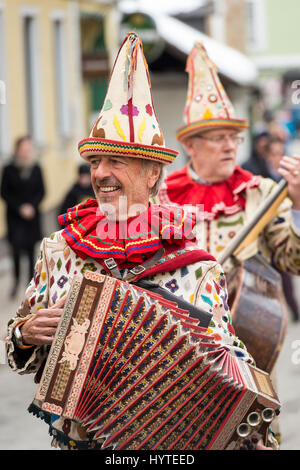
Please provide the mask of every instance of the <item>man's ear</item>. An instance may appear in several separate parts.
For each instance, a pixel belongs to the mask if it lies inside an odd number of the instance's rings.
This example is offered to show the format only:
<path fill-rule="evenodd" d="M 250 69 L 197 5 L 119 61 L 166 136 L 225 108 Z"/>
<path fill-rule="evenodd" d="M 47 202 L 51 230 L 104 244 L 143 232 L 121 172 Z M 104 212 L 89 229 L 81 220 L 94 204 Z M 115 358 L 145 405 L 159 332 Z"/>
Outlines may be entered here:
<path fill-rule="evenodd" d="M 193 151 L 193 139 L 188 137 L 181 142 L 181 143 L 187 155 L 190 156 Z"/>
<path fill-rule="evenodd" d="M 148 174 L 148 183 L 149 189 L 153 188 L 153 187 L 159 178 L 162 168 L 161 164 L 154 162 L 152 162 Z"/>

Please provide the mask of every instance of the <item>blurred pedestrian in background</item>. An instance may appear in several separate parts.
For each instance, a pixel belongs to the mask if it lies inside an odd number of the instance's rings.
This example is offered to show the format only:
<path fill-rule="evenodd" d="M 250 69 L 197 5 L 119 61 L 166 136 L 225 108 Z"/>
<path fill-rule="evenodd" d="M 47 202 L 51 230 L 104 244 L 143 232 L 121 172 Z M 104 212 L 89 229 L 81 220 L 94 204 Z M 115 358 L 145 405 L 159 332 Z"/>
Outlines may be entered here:
<path fill-rule="evenodd" d="M 267 176 L 277 182 L 282 179 L 282 175 L 278 171 L 280 165 L 280 161 L 285 154 L 285 142 L 277 136 L 270 136 L 270 137 L 266 146 L 265 155 L 267 166 L 268 171 Z"/>
<path fill-rule="evenodd" d="M 14 277 L 13 286 L 11 292 L 11 298 L 16 295 L 18 286 L 20 279 L 20 261 L 22 253 L 26 255 L 29 261 L 28 280 L 32 278 L 34 267 L 34 248 L 36 243 L 42 238 L 40 220 L 39 206 L 45 194 L 43 179 L 40 167 L 36 161 L 34 144 L 30 136 L 23 136 L 16 140 L 14 153 L 12 160 L 3 170 L 1 185 L 1 195 L 6 204 L 7 237 L 11 248 L 13 263 L 13 271 Z"/>
<path fill-rule="evenodd" d="M 268 177 L 268 170 L 266 160 L 266 147 L 270 136 L 267 131 L 263 131 L 253 136 L 253 144 L 252 153 L 249 159 L 240 166 L 244 169 L 247 170 L 256 175 L 260 175 L 264 177 Z"/>
<path fill-rule="evenodd" d="M 88 164 L 83 164 L 78 167 L 78 178 L 76 182 L 67 193 L 58 213 L 63 214 L 67 212 L 67 209 L 73 207 L 78 204 L 83 202 L 87 199 L 95 197 L 91 183 L 90 168 Z"/>

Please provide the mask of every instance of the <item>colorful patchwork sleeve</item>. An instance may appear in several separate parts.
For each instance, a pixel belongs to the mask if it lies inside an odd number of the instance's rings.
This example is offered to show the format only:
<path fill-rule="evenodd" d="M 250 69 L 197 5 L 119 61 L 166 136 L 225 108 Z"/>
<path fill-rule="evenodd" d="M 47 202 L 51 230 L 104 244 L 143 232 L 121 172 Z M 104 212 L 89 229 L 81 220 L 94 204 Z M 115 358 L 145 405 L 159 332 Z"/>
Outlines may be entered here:
<path fill-rule="evenodd" d="M 209 336 L 213 337 L 216 342 L 227 347 L 231 353 L 240 359 L 244 360 L 251 364 L 255 364 L 254 360 L 247 350 L 243 342 L 235 335 L 235 331 L 231 319 L 229 307 L 227 301 L 228 295 L 225 276 L 221 266 L 217 264 L 209 269 L 203 277 L 199 280 L 195 291 L 194 302 L 197 306 L 213 314 L 207 333 Z"/>
<path fill-rule="evenodd" d="M 23 321 L 25 321 L 32 317 L 39 309 L 48 307 L 48 272 L 44 246 L 45 240 L 42 241 L 40 255 L 35 266 L 34 276 L 26 290 L 24 299 L 17 311 L 16 316 L 9 321 L 6 342 L 8 363 L 11 368 L 21 374 L 28 373 L 36 373 L 47 355 L 47 346 L 37 346 L 27 349 L 20 349 L 15 345 L 13 333 L 15 327 Z"/>

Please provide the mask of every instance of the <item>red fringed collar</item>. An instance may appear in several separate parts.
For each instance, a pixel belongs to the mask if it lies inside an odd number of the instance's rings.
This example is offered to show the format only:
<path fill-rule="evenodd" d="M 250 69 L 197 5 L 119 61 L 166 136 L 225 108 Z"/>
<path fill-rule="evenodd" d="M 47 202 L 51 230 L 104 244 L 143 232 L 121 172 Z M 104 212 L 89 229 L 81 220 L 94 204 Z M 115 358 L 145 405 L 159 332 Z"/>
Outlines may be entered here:
<path fill-rule="evenodd" d="M 194 245 L 195 238 L 192 232 L 195 222 L 193 214 L 184 212 L 180 207 L 169 207 L 151 204 L 146 212 L 138 216 L 129 219 L 125 222 L 110 222 L 101 212 L 96 199 L 88 199 L 87 201 L 69 209 L 66 214 L 60 215 L 58 219 L 60 224 L 64 226 L 62 234 L 68 244 L 77 255 L 84 259 L 89 256 L 99 261 L 113 257 L 120 268 L 130 268 L 146 261 L 161 249 L 168 254 Z M 203 250 L 196 250 L 197 254 L 195 260 L 215 259 Z"/>
<path fill-rule="evenodd" d="M 203 205 L 203 216 L 204 220 L 211 220 L 217 218 L 219 214 L 232 215 L 244 209 L 245 205 L 245 190 L 249 188 L 254 188 L 260 185 L 260 178 L 237 166 L 230 178 L 223 182 L 219 183 L 205 185 L 197 182 L 190 176 L 188 166 L 183 168 L 174 172 L 167 177 L 163 187 L 159 193 L 159 199 L 162 204 L 197 205 Z"/>

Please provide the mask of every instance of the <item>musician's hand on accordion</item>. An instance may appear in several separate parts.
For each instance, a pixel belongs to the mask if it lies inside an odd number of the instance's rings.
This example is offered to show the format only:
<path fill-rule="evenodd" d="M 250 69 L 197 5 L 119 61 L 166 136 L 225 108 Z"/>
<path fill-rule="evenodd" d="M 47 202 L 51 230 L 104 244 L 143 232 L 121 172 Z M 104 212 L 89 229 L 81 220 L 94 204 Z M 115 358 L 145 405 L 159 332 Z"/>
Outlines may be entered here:
<path fill-rule="evenodd" d="M 66 296 L 64 296 L 56 303 L 52 306 L 48 308 L 38 310 L 34 316 L 26 321 L 22 327 L 22 333 L 23 343 L 29 345 L 35 345 L 52 344 L 56 330 L 62 314 L 64 305 L 66 300 Z"/>
<path fill-rule="evenodd" d="M 264 440 L 255 438 L 253 439 L 245 439 L 241 444 L 239 450 L 273 450 L 272 447 L 268 447 L 264 445 L 263 441 Z"/>
<path fill-rule="evenodd" d="M 258 440 L 260 441 L 256 444 L 255 450 L 273 450 L 272 447 L 267 447 L 264 445 L 262 440 Z"/>

